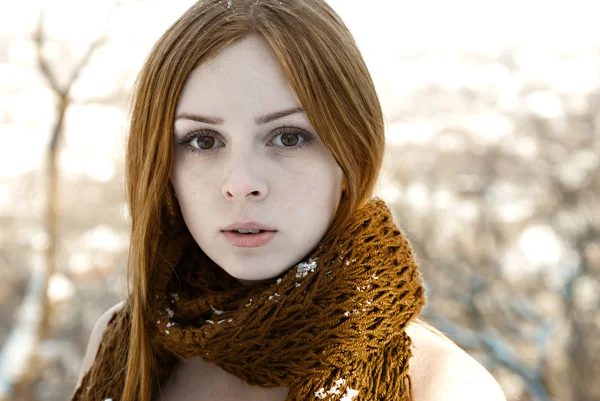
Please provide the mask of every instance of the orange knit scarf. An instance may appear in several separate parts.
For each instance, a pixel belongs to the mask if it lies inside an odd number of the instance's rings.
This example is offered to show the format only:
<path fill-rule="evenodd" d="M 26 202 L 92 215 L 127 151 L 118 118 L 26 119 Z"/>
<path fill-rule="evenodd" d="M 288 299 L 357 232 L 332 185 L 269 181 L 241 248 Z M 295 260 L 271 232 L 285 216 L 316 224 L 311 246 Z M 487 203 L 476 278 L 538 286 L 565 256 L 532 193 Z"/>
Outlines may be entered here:
<path fill-rule="evenodd" d="M 337 401 L 411 400 L 412 392 L 408 368 L 411 340 L 405 332 L 407 324 L 419 314 L 425 302 L 424 288 L 409 244 L 393 221 L 390 211 L 382 200 L 374 197 L 357 210 L 341 234 L 326 243 L 322 242 L 301 262 L 278 277 L 252 286 L 244 286 L 217 266 L 194 244 L 183 245 L 185 240 L 170 244 L 179 248 L 174 270 L 165 263 L 152 280 L 152 313 L 147 325 L 158 362 L 158 383 L 164 383 L 178 358 L 201 357 L 253 385 L 264 387 L 289 387 L 288 401 L 322 400 Z M 123 390 L 130 317 L 126 306 L 113 316 L 104 334 L 94 363 L 71 400 L 120 400 Z"/>

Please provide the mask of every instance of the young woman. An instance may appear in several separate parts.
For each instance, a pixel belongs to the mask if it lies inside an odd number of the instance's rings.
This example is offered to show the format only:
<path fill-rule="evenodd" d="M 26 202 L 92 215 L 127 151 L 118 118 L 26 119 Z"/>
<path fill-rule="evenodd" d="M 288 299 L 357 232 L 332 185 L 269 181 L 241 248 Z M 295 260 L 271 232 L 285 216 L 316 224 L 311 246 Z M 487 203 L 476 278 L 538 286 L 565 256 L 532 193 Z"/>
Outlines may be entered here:
<path fill-rule="evenodd" d="M 151 51 L 136 84 L 127 154 L 127 185 L 132 224 L 128 298 L 105 313 L 93 329 L 79 382 L 72 400 L 174 401 L 285 400 L 503 400 L 502 391 L 486 370 L 455 345 L 417 319 L 425 300 L 421 279 L 410 248 L 383 201 L 372 196 L 384 153 L 384 126 L 381 108 L 369 73 L 350 33 L 334 11 L 322 0 L 204 0 L 195 4 L 166 32 Z"/>

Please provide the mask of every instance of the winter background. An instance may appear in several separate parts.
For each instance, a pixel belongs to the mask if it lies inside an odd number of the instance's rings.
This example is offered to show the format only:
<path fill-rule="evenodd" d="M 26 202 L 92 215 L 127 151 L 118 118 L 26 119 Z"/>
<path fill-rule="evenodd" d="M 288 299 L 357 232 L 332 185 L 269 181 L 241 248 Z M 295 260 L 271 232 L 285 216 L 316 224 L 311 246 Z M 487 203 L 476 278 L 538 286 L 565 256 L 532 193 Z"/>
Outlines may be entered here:
<path fill-rule="evenodd" d="M 597 21 L 600 3 L 594 0 L 452 0 L 329 0 L 355 35 L 377 85 L 386 117 L 388 149 L 377 193 L 389 203 L 417 253 L 427 285 L 428 304 L 422 316 L 465 347 L 499 380 L 509 400 L 600 401 L 600 220 L 600 29 Z M 128 96 L 134 79 L 152 43 L 191 4 L 190 0 L 55 0 L 0 0 L 0 400 L 68 400 L 74 388 L 92 326 L 99 316 L 123 297 L 129 229 L 125 202 L 123 165 Z"/>

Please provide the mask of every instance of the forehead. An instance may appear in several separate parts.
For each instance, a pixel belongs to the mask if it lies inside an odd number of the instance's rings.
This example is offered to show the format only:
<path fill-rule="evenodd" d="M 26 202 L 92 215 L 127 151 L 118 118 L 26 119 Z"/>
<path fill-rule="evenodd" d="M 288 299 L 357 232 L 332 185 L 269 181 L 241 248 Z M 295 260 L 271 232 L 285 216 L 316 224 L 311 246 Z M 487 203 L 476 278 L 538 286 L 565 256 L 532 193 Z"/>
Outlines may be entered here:
<path fill-rule="evenodd" d="M 267 42 L 261 36 L 253 35 L 236 42 L 223 49 L 213 58 L 201 64 L 192 71 L 185 84 L 177 108 L 177 112 L 200 112 L 221 114 L 225 111 L 245 109 L 254 115 L 259 113 L 265 109 L 281 109 L 300 105 L 297 98 L 286 79 L 281 66 L 273 54 Z"/>

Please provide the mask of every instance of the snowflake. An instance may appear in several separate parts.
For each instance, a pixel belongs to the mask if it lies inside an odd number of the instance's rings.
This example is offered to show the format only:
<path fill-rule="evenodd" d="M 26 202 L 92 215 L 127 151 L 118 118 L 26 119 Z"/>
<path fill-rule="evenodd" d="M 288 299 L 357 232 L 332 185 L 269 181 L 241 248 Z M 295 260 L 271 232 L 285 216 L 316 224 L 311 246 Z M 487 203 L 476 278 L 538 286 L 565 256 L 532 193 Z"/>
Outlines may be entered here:
<path fill-rule="evenodd" d="M 303 262 L 297 265 L 297 270 L 296 277 L 298 278 L 302 278 L 307 276 L 309 272 L 314 272 L 317 266 L 317 261 L 311 258 L 308 263 Z"/>
<path fill-rule="evenodd" d="M 358 394 L 359 392 L 360 391 L 349 388 L 347 388 L 346 392 L 340 400 L 341 401 L 352 401 Z"/>
<path fill-rule="evenodd" d="M 339 391 L 339 387 L 345 384 L 347 382 L 343 379 L 339 379 L 335 381 L 334 386 L 326 393 L 331 394 L 339 395 L 341 392 Z"/>
<path fill-rule="evenodd" d="M 222 314 L 223 312 L 222 310 L 218 310 L 216 309 L 212 306 L 210 306 L 216 314 Z"/>

